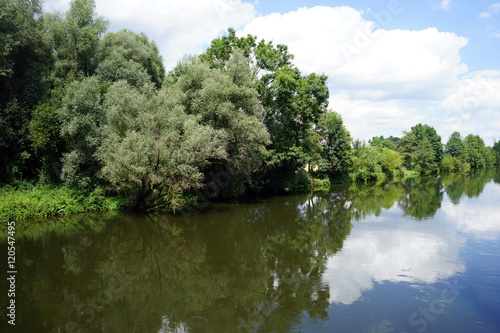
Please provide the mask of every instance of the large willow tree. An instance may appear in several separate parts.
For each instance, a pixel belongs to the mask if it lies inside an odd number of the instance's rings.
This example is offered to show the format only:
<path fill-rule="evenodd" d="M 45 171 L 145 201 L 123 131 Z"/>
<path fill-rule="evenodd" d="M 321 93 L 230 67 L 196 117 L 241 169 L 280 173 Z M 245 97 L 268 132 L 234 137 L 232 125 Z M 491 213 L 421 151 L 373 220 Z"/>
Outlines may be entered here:
<path fill-rule="evenodd" d="M 187 189 L 201 187 L 203 180 L 202 168 L 214 160 L 226 158 L 224 133 L 211 127 L 200 124 L 198 116 L 186 114 L 181 103 L 181 93 L 174 88 L 158 91 L 146 86 L 140 92 L 121 80 L 110 87 L 103 105 L 104 112 L 103 141 L 97 152 L 97 156 L 104 166 L 101 170 L 101 176 L 112 184 L 116 189 L 130 193 L 132 201 L 130 205 L 132 209 L 149 209 L 163 207 L 176 209 L 179 204 L 175 196 Z"/>

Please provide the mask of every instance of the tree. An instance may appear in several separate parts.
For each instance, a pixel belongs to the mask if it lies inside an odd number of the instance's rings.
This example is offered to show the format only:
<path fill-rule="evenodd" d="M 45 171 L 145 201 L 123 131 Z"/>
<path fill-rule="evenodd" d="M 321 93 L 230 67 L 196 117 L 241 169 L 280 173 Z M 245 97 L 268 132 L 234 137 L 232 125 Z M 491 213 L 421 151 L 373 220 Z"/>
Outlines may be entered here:
<path fill-rule="evenodd" d="M 242 38 L 237 38 L 234 29 L 229 29 L 228 34 L 212 41 L 211 46 L 200 57 L 214 68 L 225 68 L 229 59 L 238 49 L 247 58 L 251 68 L 252 78 L 260 97 L 260 102 L 264 109 L 263 121 L 270 135 L 271 143 L 268 147 L 269 151 L 262 173 L 259 187 L 263 186 L 273 191 L 279 191 L 285 188 L 291 189 L 308 177 L 302 174 L 304 165 L 317 158 L 318 154 L 317 137 L 314 132 L 321 115 L 327 111 L 329 93 L 326 84 L 327 77 L 323 75 L 310 74 L 305 76 L 295 67 L 290 63 L 294 56 L 288 53 L 288 48 L 284 45 L 275 46 L 270 42 L 261 41 L 257 42 L 256 36 L 249 35 Z"/>
<path fill-rule="evenodd" d="M 329 93 L 326 84 L 327 76 L 312 74 L 304 77 L 298 69 L 288 66 L 269 74 L 264 75 L 259 82 L 258 89 L 265 111 L 264 122 L 271 136 L 271 144 L 269 148 L 274 156 L 266 164 L 268 174 L 267 178 L 272 180 L 269 184 L 271 188 L 276 189 L 284 188 L 284 184 L 295 178 L 297 170 L 302 170 L 305 164 L 311 161 L 314 152 L 309 144 L 311 129 L 315 129 L 322 115 L 327 111 Z M 277 179 L 276 175 L 281 175 Z"/>
<path fill-rule="evenodd" d="M 496 160 L 497 164 L 500 164 L 500 141 L 498 141 L 494 143 L 493 148 L 492 148 L 496 156 Z"/>
<path fill-rule="evenodd" d="M 376 147 L 382 148 L 383 146 L 383 139 L 380 137 L 375 137 L 371 140 L 370 144 L 371 146 Z"/>
<path fill-rule="evenodd" d="M 60 180 L 62 154 L 66 151 L 66 144 L 61 134 L 61 122 L 58 115 L 58 111 L 62 106 L 64 97 L 67 91 L 67 86 L 60 88 L 54 88 L 51 92 L 50 98 L 44 102 L 36 106 L 32 113 L 32 118 L 29 124 L 29 135 L 36 158 L 41 161 L 41 176 L 51 181 L 56 182 Z"/>
<path fill-rule="evenodd" d="M 453 157 L 457 158 L 461 158 L 464 152 L 464 145 L 461 137 L 459 132 L 455 131 L 450 137 L 446 145 L 446 153 L 450 154 Z"/>
<path fill-rule="evenodd" d="M 484 142 L 479 135 L 475 135 L 469 134 L 464 140 L 464 148 L 467 158 L 467 162 L 469 163 L 471 168 L 480 168 L 484 167 L 486 163 L 483 149 L 485 148 Z"/>
<path fill-rule="evenodd" d="M 385 157 L 383 162 L 382 165 L 384 172 L 389 173 L 393 173 L 397 170 L 401 168 L 403 160 L 401 154 L 389 148 L 383 147 L 381 149 L 384 156 Z M 386 140 L 383 142 L 387 142 L 387 141 L 392 143 L 392 141 Z"/>
<path fill-rule="evenodd" d="M 437 164 L 435 160 L 435 156 L 433 152 L 432 145 L 426 137 L 422 141 L 418 142 L 414 152 L 414 160 L 417 166 L 425 173 L 432 173 L 437 171 Z"/>
<path fill-rule="evenodd" d="M 427 139 L 431 145 L 431 149 L 433 150 L 434 158 L 434 162 L 439 163 L 442 159 L 444 155 L 442 142 L 441 141 L 441 137 L 439 136 L 434 128 L 428 125 L 418 124 L 411 128 L 412 132 L 415 136 L 418 142 L 421 142 Z"/>
<path fill-rule="evenodd" d="M 258 94 L 253 85 L 251 70 L 246 59 L 240 51 L 235 51 L 224 68 L 210 68 L 208 64 L 197 59 L 190 59 L 178 65 L 171 77 L 167 80 L 171 86 L 178 87 L 183 94 L 182 102 L 187 114 L 199 116 L 202 124 L 225 133 L 227 140 L 227 144 L 224 148 L 227 154 L 227 159 L 215 161 L 204 168 L 204 174 L 211 187 L 221 189 L 219 196 L 228 198 L 242 195 L 246 190 L 252 176 L 262 163 L 263 157 L 266 153 L 265 147 L 269 142 L 269 134 L 261 121 L 263 110 L 258 98 Z M 212 179 L 214 175 L 221 173 L 225 173 L 228 183 L 223 186 L 216 186 L 217 179 Z"/>
<path fill-rule="evenodd" d="M 497 162 L 495 151 L 490 147 L 484 147 L 483 150 L 485 161 L 485 166 L 487 167 L 491 167 L 498 163 Z"/>
<path fill-rule="evenodd" d="M 105 80 L 113 82 L 121 79 L 125 79 L 131 84 L 137 86 L 143 85 L 145 80 L 153 82 L 157 88 L 160 88 L 165 77 L 165 70 L 159 50 L 154 42 L 150 42 L 147 36 L 143 33 L 137 34 L 127 29 L 123 29 L 116 33 L 107 33 L 100 42 L 99 63 L 97 70 L 98 74 Z"/>
<path fill-rule="evenodd" d="M 95 73 L 98 63 L 99 39 L 106 30 L 109 22 L 104 18 L 95 14 L 95 0 L 72 0 L 70 4 L 70 8 L 63 17 L 60 13 L 52 14 L 47 14 L 45 17 L 50 34 L 52 46 L 56 52 L 57 59 L 56 63 L 55 80 L 56 85 L 64 86 L 75 78 L 87 77 Z"/>
<path fill-rule="evenodd" d="M 294 56 L 288 53 L 288 46 L 279 44 L 275 47 L 271 41 L 266 43 L 263 39 L 257 42 L 257 37 L 253 35 L 247 35 L 247 37 L 238 38 L 234 29 L 228 28 L 228 34 L 212 40 L 210 47 L 199 57 L 204 61 L 209 63 L 212 68 L 224 68 L 234 52 L 239 49 L 243 54 L 249 60 L 254 78 L 256 78 L 260 71 L 274 72 L 279 69 L 289 65 Z"/>
<path fill-rule="evenodd" d="M 444 172 L 450 172 L 459 171 L 461 164 L 460 160 L 453 156 L 449 154 L 446 154 L 441 162 L 440 170 Z"/>
<path fill-rule="evenodd" d="M 352 139 L 349 132 L 344 125 L 341 115 L 337 112 L 331 111 L 323 115 L 318 128 L 322 135 L 323 151 L 322 157 L 326 162 L 326 166 L 327 172 L 331 175 L 346 171 L 350 160 L 350 155 L 352 151 L 351 144 Z"/>
<path fill-rule="evenodd" d="M 184 112 L 181 102 L 181 92 L 174 87 L 157 92 L 151 89 L 145 93 L 139 92 L 123 81 L 119 81 L 111 86 L 103 106 L 106 120 L 103 130 L 103 141 L 96 154 L 103 165 L 100 175 L 119 190 L 128 192 L 132 194 L 131 209 L 153 209 L 163 207 L 175 209 L 180 205 L 175 196 L 187 189 L 201 187 L 203 179 L 202 168 L 214 160 L 227 158 L 224 132 L 199 123 L 199 116 L 188 115 Z"/>
<path fill-rule="evenodd" d="M 61 134 L 64 138 L 69 151 L 63 154 L 62 163 L 63 163 L 61 176 L 62 180 L 66 181 L 76 186 L 81 189 L 90 189 L 96 183 L 97 179 L 96 175 L 100 168 L 100 164 L 96 159 L 94 155 L 101 143 L 102 136 L 101 127 L 103 120 L 103 114 L 101 103 L 102 98 L 99 87 L 99 83 L 96 77 L 92 77 L 79 81 L 75 81 L 69 85 L 67 93 L 63 99 L 62 106 L 57 112 L 59 120 L 61 124 Z"/>
<path fill-rule="evenodd" d="M 394 150 L 395 149 L 395 145 L 399 139 L 392 136 L 392 135 L 388 138 L 384 139 L 384 135 L 383 137 L 382 135 L 378 137 L 372 137 L 372 139 L 368 141 L 373 146 L 383 147 Z"/>
<path fill-rule="evenodd" d="M 399 140 L 396 146 L 396 151 L 402 154 L 403 160 L 403 165 L 408 168 L 412 170 L 415 165 L 415 160 L 414 153 L 416 149 L 418 143 L 415 135 L 411 132 L 403 132 L 404 136 Z"/>
<path fill-rule="evenodd" d="M 22 175 L 23 171 L 29 170 L 37 162 L 33 159 L 28 132 L 28 125 L 31 118 L 31 110 L 41 101 L 46 98 L 49 87 L 49 76 L 54 62 L 41 16 L 41 2 L 37 0 L 32 1 L 24 0 L 1 0 L 0 5 L 0 135 L 0 155 L 2 159 L 0 163 L 0 180 L 8 180 Z"/>
<path fill-rule="evenodd" d="M 351 166 L 349 175 L 352 181 L 356 181 L 358 179 L 365 181 L 372 179 L 382 178 L 384 176 L 383 169 L 383 165 L 385 161 L 385 157 L 383 153 L 381 148 L 375 147 L 368 145 L 363 144 L 363 145 L 355 149 L 354 150 L 351 159 Z"/>

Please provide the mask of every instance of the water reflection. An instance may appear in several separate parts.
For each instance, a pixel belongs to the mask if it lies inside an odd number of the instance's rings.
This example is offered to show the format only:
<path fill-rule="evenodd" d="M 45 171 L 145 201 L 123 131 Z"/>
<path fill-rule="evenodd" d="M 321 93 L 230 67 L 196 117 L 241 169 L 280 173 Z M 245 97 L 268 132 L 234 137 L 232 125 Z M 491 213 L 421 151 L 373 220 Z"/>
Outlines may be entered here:
<path fill-rule="evenodd" d="M 264 199 L 253 203 L 213 205 L 187 220 L 180 216 L 137 216 L 128 214 L 100 216 L 84 215 L 63 218 L 64 224 L 46 220 L 52 227 L 44 234 L 38 224 L 19 229 L 17 254 L 19 265 L 18 283 L 21 287 L 16 297 L 19 307 L 17 331 L 36 332 L 270 332 L 288 332 L 303 326 L 306 317 L 311 327 L 332 320 L 330 313 L 332 304 L 353 304 L 364 297 L 364 293 L 383 283 L 433 284 L 465 272 L 468 268 L 460 255 L 470 234 L 482 240 L 498 239 L 500 234 L 499 209 L 500 187 L 490 182 L 498 179 L 498 170 L 467 175 L 408 180 L 400 183 L 379 185 L 355 184 L 337 186 L 329 193 Z M 482 192 L 480 207 L 475 201 Z M 0 288 L 6 288 L 5 281 L 0 281 Z"/>

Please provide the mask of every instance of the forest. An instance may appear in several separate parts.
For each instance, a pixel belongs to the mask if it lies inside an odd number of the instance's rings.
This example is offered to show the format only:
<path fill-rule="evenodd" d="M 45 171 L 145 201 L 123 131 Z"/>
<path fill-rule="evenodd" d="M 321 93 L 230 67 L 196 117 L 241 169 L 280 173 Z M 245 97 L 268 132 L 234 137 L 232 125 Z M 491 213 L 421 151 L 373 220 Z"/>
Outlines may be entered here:
<path fill-rule="evenodd" d="M 420 174 L 463 172 L 497 165 L 500 160 L 500 142 L 488 147 L 480 136 L 455 132 L 445 142 L 432 126 L 421 123 L 403 131 L 401 138 L 377 136 L 367 142 L 352 138 L 340 115 L 328 105 L 330 95 L 325 74 L 304 74 L 293 64 L 293 56 L 285 45 L 277 45 L 254 36 L 238 37 L 234 28 L 214 40 L 202 55 L 181 58 L 175 68 L 166 73 L 157 45 L 144 34 L 125 29 L 117 32 L 107 32 L 109 21 L 96 13 L 94 0 L 73 0 L 67 13 L 43 13 L 40 0 L 0 0 L 0 221 L 37 216 L 47 216 L 86 211 L 119 209 L 175 211 L 206 196 L 211 200 L 232 200 L 256 194 L 287 194 L 333 183 L 364 181 Z"/>

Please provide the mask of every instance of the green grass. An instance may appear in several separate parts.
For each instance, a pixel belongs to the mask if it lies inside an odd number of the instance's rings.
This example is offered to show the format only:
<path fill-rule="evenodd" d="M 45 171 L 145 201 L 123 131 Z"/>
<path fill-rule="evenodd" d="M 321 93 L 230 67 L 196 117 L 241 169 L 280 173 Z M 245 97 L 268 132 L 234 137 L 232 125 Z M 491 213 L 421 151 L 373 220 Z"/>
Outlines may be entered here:
<path fill-rule="evenodd" d="M 0 222 L 25 219 L 36 217 L 46 217 L 92 211 L 100 211 L 117 210 L 123 208 L 125 202 L 123 198 L 119 197 L 107 197 L 102 190 L 96 189 L 91 192 L 84 192 L 71 189 L 65 186 L 44 185 L 23 182 L 13 185 L 6 185 L 0 188 Z"/>
<path fill-rule="evenodd" d="M 330 188 L 330 184 L 331 186 L 330 180 L 327 178 L 323 179 L 313 179 L 313 190 L 316 191 L 328 191 Z"/>

